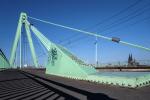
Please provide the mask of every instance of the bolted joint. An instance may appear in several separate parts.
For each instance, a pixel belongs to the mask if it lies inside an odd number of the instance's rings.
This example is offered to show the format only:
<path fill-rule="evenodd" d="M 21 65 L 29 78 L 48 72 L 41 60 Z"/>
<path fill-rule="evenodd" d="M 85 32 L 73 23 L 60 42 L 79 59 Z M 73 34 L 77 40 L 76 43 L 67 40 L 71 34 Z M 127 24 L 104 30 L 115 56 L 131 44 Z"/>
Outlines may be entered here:
<path fill-rule="evenodd" d="M 25 13 L 21 13 L 20 18 L 21 22 L 24 24 L 26 22 L 27 18 L 27 14 Z"/>

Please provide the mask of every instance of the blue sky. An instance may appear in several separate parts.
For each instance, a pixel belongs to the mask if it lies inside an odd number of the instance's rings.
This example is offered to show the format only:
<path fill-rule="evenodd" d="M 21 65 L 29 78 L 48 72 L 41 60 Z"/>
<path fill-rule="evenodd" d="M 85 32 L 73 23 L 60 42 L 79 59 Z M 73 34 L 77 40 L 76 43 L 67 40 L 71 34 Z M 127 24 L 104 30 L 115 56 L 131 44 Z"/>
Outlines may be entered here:
<path fill-rule="evenodd" d="M 1 42 L 0 43 L 0 47 L 5 53 L 9 59 L 11 49 L 15 34 L 17 26 L 18 19 L 21 12 L 26 12 L 30 16 L 61 24 L 80 29 L 87 31 L 93 32 L 110 37 L 119 37 L 121 40 L 145 46 L 150 48 L 150 39 L 149 41 L 150 33 L 150 11 L 149 0 L 0 0 L 0 38 Z M 90 63 L 94 63 L 95 59 L 95 45 L 94 47 L 95 38 L 84 34 L 72 31 L 57 27 L 49 25 L 29 19 L 30 22 L 34 24 L 34 26 L 38 28 L 48 39 L 56 43 L 61 44 L 67 48 L 76 55 L 82 59 Z M 120 44 L 115 43 L 102 39 L 98 39 L 98 56 L 99 62 L 107 62 L 126 61 L 128 57 L 129 53 L 132 53 L 135 59 L 140 60 L 150 59 L 150 52 L 144 51 L 136 48 L 130 47 Z M 41 55 L 43 51 L 36 40 L 34 35 L 33 38 L 35 44 L 37 55 Z M 38 57 L 42 62 L 44 56 Z"/>

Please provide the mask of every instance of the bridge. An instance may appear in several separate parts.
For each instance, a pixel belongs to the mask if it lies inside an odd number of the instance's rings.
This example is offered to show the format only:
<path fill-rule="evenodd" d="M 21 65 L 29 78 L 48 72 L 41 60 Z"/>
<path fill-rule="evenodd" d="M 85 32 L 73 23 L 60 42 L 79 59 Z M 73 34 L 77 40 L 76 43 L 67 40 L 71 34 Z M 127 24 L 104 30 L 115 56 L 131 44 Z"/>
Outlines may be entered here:
<path fill-rule="evenodd" d="M 103 98 L 103 100 L 113 100 L 116 98 L 111 98 L 106 95 L 102 93 L 95 93 L 96 89 L 93 91 L 85 89 L 86 88 L 82 89 L 74 88 L 78 85 L 80 88 L 80 83 L 85 82 L 87 86 L 91 86 L 91 84 L 103 85 L 121 87 L 127 87 L 122 91 L 127 91 L 130 88 L 141 88 L 150 85 L 150 72 L 129 72 L 125 73 L 121 72 L 120 73 L 114 72 L 104 72 L 100 73 L 92 66 L 86 63 L 73 54 L 66 48 L 62 46 L 51 41 L 47 38 L 33 25 L 27 19 L 31 19 L 55 26 L 74 31 L 89 35 L 95 37 L 103 39 L 120 44 L 122 44 L 126 46 L 130 46 L 136 48 L 149 52 L 150 48 L 145 47 L 140 45 L 130 43 L 125 41 L 121 41 L 120 39 L 107 37 L 102 35 L 82 30 L 51 22 L 43 20 L 29 16 L 25 13 L 21 13 L 20 16 L 16 33 L 11 52 L 10 60 L 7 59 L 1 49 L 0 52 L 0 88 L 4 90 L 2 90 L 0 96 L 3 99 L 27 99 L 25 100 L 32 99 L 39 99 L 37 100 L 46 99 L 73 99 L 86 99 L 96 100 L 98 98 Z M 31 54 L 33 61 L 34 65 L 32 69 L 22 67 L 22 62 L 21 41 L 20 44 L 20 64 L 19 69 L 15 66 L 15 62 L 17 50 L 18 45 L 21 40 L 22 31 L 22 27 L 26 28 L 25 29 L 26 33 L 29 43 Z M 46 49 L 48 54 L 48 59 L 46 69 L 40 69 L 39 66 L 37 56 L 36 57 L 35 49 L 32 38 L 31 34 L 32 32 Z M 56 81 L 63 79 L 67 82 L 71 81 L 71 84 L 65 84 Z M 72 83 L 75 87 L 70 86 Z M 53 80 L 53 77 L 57 78 Z M 50 80 L 48 77 L 52 78 Z M 124 92 L 122 92 L 122 96 Z M 120 97 L 115 97 L 118 98 Z"/>

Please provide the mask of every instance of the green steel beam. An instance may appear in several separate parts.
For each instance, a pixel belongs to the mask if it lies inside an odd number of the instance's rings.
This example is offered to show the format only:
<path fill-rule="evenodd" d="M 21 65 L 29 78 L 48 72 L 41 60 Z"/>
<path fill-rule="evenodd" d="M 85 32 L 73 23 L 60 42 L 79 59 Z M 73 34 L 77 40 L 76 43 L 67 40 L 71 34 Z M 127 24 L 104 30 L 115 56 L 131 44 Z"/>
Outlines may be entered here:
<path fill-rule="evenodd" d="M 16 51 L 17 47 L 19 39 L 20 39 L 21 31 L 22 24 L 24 23 L 27 17 L 26 13 L 21 13 L 20 16 L 17 28 L 15 39 L 13 43 L 13 46 L 11 52 L 10 60 L 10 64 L 13 68 L 15 59 Z"/>
<path fill-rule="evenodd" d="M 33 31 L 33 32 L 38 38 L 48 51 L 52 48 L 51 47 L 52 43 L 41 33 L 38 29 L 33 26 L 30 26 L 32 31 Z M 29 21 L 28 24 L 29 25 L 30 25 Z"/>
<path fill-rule="evenodd" d="M 61 46 L 55 44 L 50 41 L 39 31 L 33 26 L 31 26 L 31 29 L 36 36 L 42 43 L 48 51 L 49 55 L 48 60 L 48 62 L 46 66 L 46 73 L 49 74 L 57 75 L 62 76 L 68 77 L 81 78 L 79 79 L 85 78 L 89 75 L 87 74 L 95 73 L 96 71 L 95 69 L 90 66 L 85 65 L 81 60 L 77 59 L 77 57 L 76 57 Z M 29 26 L 29 23 L 28 24 Z"/>
<path fill-rule="evenodd" d="M 8 60 L 0 48 L 0 69 L 5 69 L 10 68 L 10 65 Z"/>
<path fill-rule="evenodd" d="M 25 27 L 27 35 L 27 36 L 29 43 L 32 56 L 34 63 L 35 67 L 38 67 L 38 62 L 36 56 L 34 47 L 31 35 L 30 29 L 28 24 L 27 23 L 27 19 L 25 23 Z"/>

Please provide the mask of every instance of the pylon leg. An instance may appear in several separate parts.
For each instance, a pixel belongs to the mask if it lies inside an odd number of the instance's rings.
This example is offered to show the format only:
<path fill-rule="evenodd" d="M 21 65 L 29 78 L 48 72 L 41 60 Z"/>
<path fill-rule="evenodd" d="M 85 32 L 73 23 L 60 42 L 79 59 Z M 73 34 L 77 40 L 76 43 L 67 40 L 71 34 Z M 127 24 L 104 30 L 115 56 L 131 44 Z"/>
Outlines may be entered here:
<path fill-rule="evenodd" d="M 29 43 L 32 56 L 34 63 L 35 67 L 39 66 L 38 65 L 37 58 L 36 57 L 35 50 L 32 39 L 30 30 L 28 25 L 25 23 L 25 27 L 27 35 L 27 36 Z"/>
<path fill-rule="evenodd" d="M 18 43 L 19 39 L 20 39 L 21 31 L 22 23 L 24 23 L 24 21 L 26 18 L 27 17 L 25 13 L 21 13 L 18 24 L 16 33 L 14 43 L 13 41 L 13 46 L 11 52 L 10 61 L 10 65 L 13 66 L 14 66 L 15 56 Z"/>

